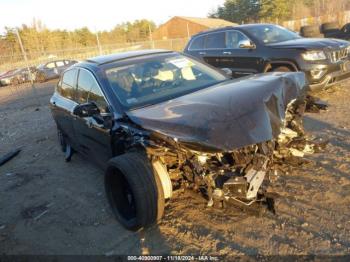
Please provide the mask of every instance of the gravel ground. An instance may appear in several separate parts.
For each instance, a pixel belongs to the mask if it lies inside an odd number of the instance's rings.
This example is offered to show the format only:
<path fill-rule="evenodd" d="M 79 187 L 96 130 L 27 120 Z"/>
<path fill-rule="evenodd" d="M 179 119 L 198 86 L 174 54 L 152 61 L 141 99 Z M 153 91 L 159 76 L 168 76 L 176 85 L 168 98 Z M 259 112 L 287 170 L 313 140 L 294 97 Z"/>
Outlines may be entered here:
<path fill-rule="evenodd" d="M 0 156 L 17 147 L 22 147 L 22 152 L 9 162 L 0 167 L 0 254 L 50 254 L 54 255 L 69 254 L 73 255 L 90 254 L 175 254 L 179 255 L 198 254 L 205 254 L 231 256 L 238 255 L 261 255 L 350 254 L 350 121 L 348 101 L 350 100 L 350 90 L 348 85 L 340 86 L 319 95 L 330 103 L 329 110 L 318 114 L 306 114 L 305 124 L 310 134 L 330 140 L 325 152 L 307 157 L 310 162 L 280 175 L 273 184 L 274 191 L 281 195 L 277 203 L 277 215 L 267 214 L 260 217 L 251 215 L 234 210 L 224 210 L 208 208 L 203 200 L 188 192 L 177 195 L 167 206 L 164 219 L 159 225 L 138 233 L 128 232 L 114 219 L 107 202 L 103 185 L 103 173 L 79 155 L 74 155 L 72 162 L 66 164 L 57 142 L 55 125 L 51 117 L 47 104 L 55 82 L 38 85 L 41 106 L 36 105 L 38 101 L 30 97 L 31 92 L 23 86 L 12 90 L 8 88 L 0 88 Z"/>

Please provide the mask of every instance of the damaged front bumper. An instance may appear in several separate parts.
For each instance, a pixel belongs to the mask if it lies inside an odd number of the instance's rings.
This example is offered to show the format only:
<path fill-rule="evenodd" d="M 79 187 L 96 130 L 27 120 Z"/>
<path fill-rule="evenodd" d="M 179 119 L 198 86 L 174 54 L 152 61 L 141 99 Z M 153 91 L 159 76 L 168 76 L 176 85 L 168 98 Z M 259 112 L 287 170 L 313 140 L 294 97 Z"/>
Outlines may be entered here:
<path fill-rule="evenodd" d="M 310 90 L 316 92 L 316 91 L 320 91 L 324 89 L 335 85 L 340 84 L 350 79 L 350 61 L 348 60 L 347 60 L 337 65 L 338 70 L 331 72 L 327 73 L 322 79 L 319 83 L 314 83 L 310 84 Z"/>

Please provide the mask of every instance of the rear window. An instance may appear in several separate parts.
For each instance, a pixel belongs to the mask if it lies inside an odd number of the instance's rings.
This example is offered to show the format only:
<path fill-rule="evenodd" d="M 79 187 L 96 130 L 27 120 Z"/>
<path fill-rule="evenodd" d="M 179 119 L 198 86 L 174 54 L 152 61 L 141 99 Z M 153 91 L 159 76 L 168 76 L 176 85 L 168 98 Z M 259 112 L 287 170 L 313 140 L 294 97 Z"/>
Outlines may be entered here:
<path fill-rule="evenodd" d="M 225 32 L 218 32 L 220 33 L 216 33 L 208 34 L 206 38 L 206 48 L 211 49 L 221 48 L 225 48 L 226 47 L 225 42 Z"/>
<path fill-rule="evenodd" d="M 201 37 L 196 37 L 192 42 L 189 49 L 194 50 L 204 49 L 205 40 L 205 36 L 199 36 Z"/>
<path fill-rule="evenodd" d="M 55 63 L 53 62 L 49 63 L 46 65 L 46 68 L 53 69 L 51 68 L 55 68 Z"/>
<path fill-rule="evenodd" d="M 56 65 L 57 67 L 61 67 L 64 66 L 64 62 L 62 61 L 56 61 Z"/>

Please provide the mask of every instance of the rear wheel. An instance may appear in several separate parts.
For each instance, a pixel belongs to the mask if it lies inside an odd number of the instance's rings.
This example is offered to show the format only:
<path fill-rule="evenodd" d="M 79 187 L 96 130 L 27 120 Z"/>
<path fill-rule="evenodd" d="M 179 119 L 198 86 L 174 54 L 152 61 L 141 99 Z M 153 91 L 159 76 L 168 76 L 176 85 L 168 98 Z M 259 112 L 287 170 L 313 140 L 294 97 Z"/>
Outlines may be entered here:
<path fill-rule="evenodd" d="M 109 161 L 105 177 L 105 187 L 107 196 L 113 212 L 118 221 L 125 227 L 130 230 L 136 231 L 142 228 L 150 226 L 160 220 L 163 215 L 165 202 L 163 189 L 158 176 L 154 173 L 149 160 L 145 154 L 141 152 L 130 152 L 114 158 Z"/>
<path fill-rule="evenodd" d="M 37 81 L 41 83 L 45 82 L 46 80 L 46 78 L 44 74 L 40 73 L 37 78 Z"/>
<path fill-rule="evenodd" d="M 70 162 L 73 154 L 73 150 L 71 146 L 64 135 L 61 130 L 58 129 L 57 132 L 58 134 L 58 138 L 62 152 L 66 153 L 65 154 L 65 158 L 66 162 Z"/>

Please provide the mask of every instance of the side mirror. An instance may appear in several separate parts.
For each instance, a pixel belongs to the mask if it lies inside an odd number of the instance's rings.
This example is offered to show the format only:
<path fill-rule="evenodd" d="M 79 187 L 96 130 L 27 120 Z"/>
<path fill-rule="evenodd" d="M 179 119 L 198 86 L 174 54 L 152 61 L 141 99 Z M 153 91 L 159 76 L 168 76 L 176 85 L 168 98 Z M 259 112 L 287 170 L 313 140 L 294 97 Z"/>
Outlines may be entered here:
<path fill-rule="evenodd" d="M 254 49 L 256 48 L 255 44 L 250 41 L 251 40 L 245 39 L 247 40 L 243 40 L 239 41 L 239 45 L 238 43 L 239 48 L 248 49 Z"/>
<path fill-rule="evenodd" d="M 232 77 L 232 73 L 233 73 L 231 69 L 229 68 L 221 68 L 221 71 L 225 72 L 223 73 L 230 77 Z"/>
<path fill-rule="evenodd" d="M 81 117 L 91 117 L 95 115 L 99 115 L 100 113 L 100 111 L 96 104 L 93 102 L 88 102 L 90 103 L 81 104 L 76 106 L 73 111 L 73 114 L 78 116 Z"/>

